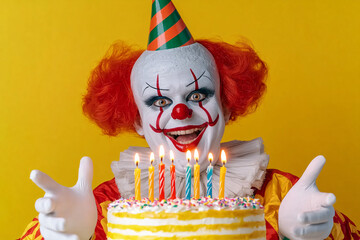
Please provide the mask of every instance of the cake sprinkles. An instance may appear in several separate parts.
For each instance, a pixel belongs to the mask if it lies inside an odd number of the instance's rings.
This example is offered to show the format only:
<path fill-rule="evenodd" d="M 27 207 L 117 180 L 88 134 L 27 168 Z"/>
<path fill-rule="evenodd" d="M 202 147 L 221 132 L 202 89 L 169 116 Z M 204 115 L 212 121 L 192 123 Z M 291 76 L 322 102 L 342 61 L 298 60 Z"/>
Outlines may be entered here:
<path fill-rule="evenodd" d="M 151 202 L 149 198 L 143 198 L 139 201 L 132 197 L 133 198 L 125 199 L 121 198 L 109 204 L 108 210 L 112 209 L 116 209 L 118 211 L 124 211 L 131 212 L 131 210 L 142 211 L 176 211 L 177 209 L 186 210 L 197 211 L 213 209 L 218 210 L 252 209 L 263 209 L 263 207 L 260 203 L 259 199 L 255 199 L 250 197 L 246 197 L 226 198 L 222 199 L 214 198 L 204 197 L 197 199 L 193 198 L 189 200 L 180 198 L 172 199 L 164 199 L 160 201 L 157 199 Z"/>

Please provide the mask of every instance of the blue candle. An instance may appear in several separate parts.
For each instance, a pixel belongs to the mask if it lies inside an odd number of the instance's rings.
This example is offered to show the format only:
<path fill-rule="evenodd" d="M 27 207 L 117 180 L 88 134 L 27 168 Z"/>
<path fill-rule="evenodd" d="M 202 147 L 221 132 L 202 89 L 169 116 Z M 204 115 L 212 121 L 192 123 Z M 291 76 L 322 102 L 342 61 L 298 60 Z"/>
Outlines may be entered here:
<path fill-rule="evenodd" d="M 187 159 L 188 161 L 188 165 L 186 169 L 186 189 L 185 198 L 189 200 L 191 199 L 191 168 L 190 164 L 191 154 L 189 150 L 188 150 L 186 154 Z"/>
<path fill-rule="evenodd" d="M 208 158 L 210 162 L 210 164 L 207 169 L 207 195 L 205 196 L 212 198 L 212 180 L 213 170 L 213 166 L 211 165 L 213 158 L 213 157 L 212 153 L 209 153 L 209 157 Z"/>

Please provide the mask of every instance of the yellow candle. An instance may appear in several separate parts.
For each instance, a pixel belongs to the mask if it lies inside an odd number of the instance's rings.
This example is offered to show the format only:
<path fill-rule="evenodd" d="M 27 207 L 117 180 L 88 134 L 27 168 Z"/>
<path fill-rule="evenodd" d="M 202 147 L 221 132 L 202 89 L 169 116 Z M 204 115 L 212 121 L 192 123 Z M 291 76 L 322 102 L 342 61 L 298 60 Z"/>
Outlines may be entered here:
<path fill-rule="evenodd" d="M 154 201 L 154 168 L 153 164 L 154 158 L 154 153 L 152 153 L 150 154 L 150 158 L 151 166 L 149 168 L 149 194 L 148 199 L 149 197 L 150 201 Z"/>
<path fill-rule="evenodd" d="M 223 165 L 220 169 L 220 176 L 219 193 L 219 199 L 223 199 L 224 198 L 225 182 L 226 167 L 225 166 L 226 160 L 226 156 L 224 150 L 222 150 L 221 153 L 221 160 L 223 164 Z"/>
<path fill-rule="evenodd" d="M 141 200 L 141 190 L 140 181 L 141 169 L 138 168 L 139 160 L 139 156 L 136 152 L 135 156 L 135 160 L 136 168 L 134 172 L 135 178 L 135 200 Z"/>
<path fill-rule="evenodd" d="M 199 199 L 200 197 L 200 165 L 198 164 L 199 156 L 197 149 L 195 149 L 194 155 L 195 161 L 196 159 L 196 164 L 194 166 L 194 197 L 195 199 Z"/>

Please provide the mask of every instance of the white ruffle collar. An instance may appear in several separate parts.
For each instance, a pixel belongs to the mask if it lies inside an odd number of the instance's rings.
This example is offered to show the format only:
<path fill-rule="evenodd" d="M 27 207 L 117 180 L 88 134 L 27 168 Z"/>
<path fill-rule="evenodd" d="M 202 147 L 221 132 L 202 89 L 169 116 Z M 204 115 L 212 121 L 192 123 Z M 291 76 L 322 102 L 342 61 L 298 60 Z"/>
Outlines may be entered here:
<path fill-rule="evenodd" d="M 226 164 L 227 169 L 225 181 L 225 197 L 249 196 L 253 195 L 253 188 L 260 189 L 262 185 L 269 160 L 269 156 L 264 151 L 263 141 L 260 137 L 250 141 L 239 141 L 235 140 L 229 142 L 221 143 L 221 149 L 226 150 L 228 162 Z M 135 153 L 139 153 L 141 159 L 147 159 L 151 152 L 150 148 L 140 147 L 131 147 L 120 154 L 120 160 L 112 162 L 111 167 L 114 174 L 116 183 L 120 193 L 123 198 L 129 198 L 134 196 L 134 162 L 133 158 Z M 150 163 L 141 163 L 141 197 L 148 197 L 148 168 Z M 222 165 L 219 160 L 214 166 L 213 175 L 213 198 L 218 197 L 219 186 L 220 168 Z M 185 176 L 179 176 L 176 174 L 176 187 L 177 197 L 181 198 L 185 197 Z M 200 173 L 200 195 L 205 197 L 206 193 L 207 174 L 206 170 Z M 165 173 L 166 184 L 165 185 L 165 196 L 170 198 L 170 171 L 166 168 Z M 154 188 L 155 198 L 157 198 L 159 190 L 158 179 L 159 175 L 154 173 Z M 153 164 L 156 168 L 159 160 L 155 160 Z"/>

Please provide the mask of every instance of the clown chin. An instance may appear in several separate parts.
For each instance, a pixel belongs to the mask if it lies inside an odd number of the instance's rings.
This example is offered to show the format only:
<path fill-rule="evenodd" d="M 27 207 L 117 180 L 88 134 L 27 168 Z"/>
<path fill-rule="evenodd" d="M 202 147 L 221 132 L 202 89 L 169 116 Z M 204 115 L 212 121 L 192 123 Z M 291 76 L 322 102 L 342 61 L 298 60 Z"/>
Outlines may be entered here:
<path fill-rule="evenodd" d="M 196 148 L 207 128 L 208 124 L 204 122 L 204 124 L 197 126 L 189 126 L 183 127 L 164 130 L 164 134 L 166 135 L 176 148 L 178 150 L 181 152 L 185 152 L 188 150 L 192 150 Z"/>

